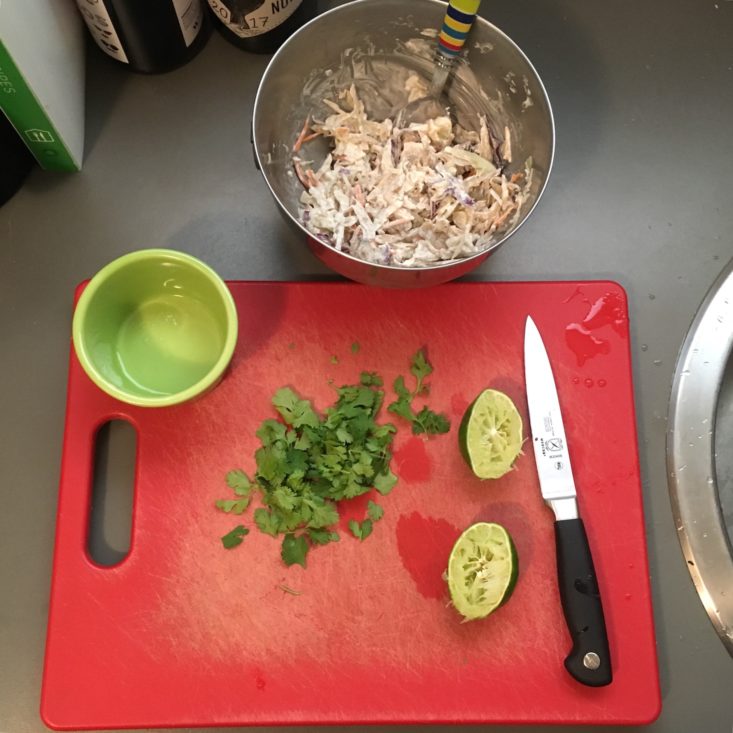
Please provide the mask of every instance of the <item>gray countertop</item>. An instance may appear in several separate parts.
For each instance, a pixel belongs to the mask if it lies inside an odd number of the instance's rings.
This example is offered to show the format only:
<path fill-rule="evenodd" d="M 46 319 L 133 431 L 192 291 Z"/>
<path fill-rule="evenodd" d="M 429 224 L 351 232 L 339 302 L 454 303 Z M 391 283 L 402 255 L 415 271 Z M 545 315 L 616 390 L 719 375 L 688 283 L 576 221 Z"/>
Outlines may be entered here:
<path fill-rule="evenodd" d="M 664 444 L 668 397 L 676 354 L 700 300 L 733 252 L 733 148 L 730 139 L 733 99 L 733 0 L 648 1 L 496 0 L 482 9 L 526 51 L 546 83 L 557 121 L 557 164 L 545 196 L 531 219 L 513 239 L 474 274 L 485 280 L 610 278 L 622 282 L 629 294 L 643 484 L 664 709 L 652 731 L 729 733 L 733 724 L 733 662 L 716 636 L 690 581 L 676 536 L 666 485 Z M 230 279 L 303 279 L 328 274 L 283 222 L 252 164 L 248 133 L 254 93 L 269 58 L 245 54 L 214 35 L 200 56 L 184 68 L 165 76 L 132 76 L 94 52 L 88 59 L 87 159 L 82 173 L 64 176 L 34 172 L 20 193 L 0 210 L 0 459 L 3 501 L 0 524 L 0 732 L 33 733 L 44 730 L 38 714 L 63 428 L 72 295 L 75 285 L 118 255 L 140 247 L 167 246 L 194 253 Z"/>

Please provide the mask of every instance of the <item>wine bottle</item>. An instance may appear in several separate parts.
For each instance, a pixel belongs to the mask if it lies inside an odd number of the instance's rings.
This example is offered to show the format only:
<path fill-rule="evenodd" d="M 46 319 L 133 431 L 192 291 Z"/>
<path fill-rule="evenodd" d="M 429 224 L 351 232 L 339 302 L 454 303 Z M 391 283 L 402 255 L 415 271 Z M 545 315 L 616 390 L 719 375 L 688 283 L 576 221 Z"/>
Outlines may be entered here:
<path fill-rule="evenodd" d="M 210 33 L 210 26 L 204 8 L 204 0 L 75 0 L 93 38 L 101 50 L 111 57 L 134 71 L 145 73 L 162 73 L 178 68 L 192 59 L 201 49 L 206 42 Z"/>
<path fill-rule="evenodd" d="M 245 50 L 256 53 L 273 53 L 295 30 L 316 15 L 316 0 L 208 0 L 212 13 L 217 20 L 217 28 L 228 41 Z"/>

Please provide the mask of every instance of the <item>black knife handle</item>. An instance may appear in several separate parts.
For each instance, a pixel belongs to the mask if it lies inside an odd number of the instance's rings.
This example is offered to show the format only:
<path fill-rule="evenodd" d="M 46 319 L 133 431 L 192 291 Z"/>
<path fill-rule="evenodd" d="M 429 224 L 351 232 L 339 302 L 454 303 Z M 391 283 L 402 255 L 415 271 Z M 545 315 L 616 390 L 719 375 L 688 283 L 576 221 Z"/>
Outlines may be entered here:
<path fill-rule="evenodd" d="M 612 680 L 612 669 L 602 604 L 590 549 L 583 523 L 581 519 L 555 521 L 557 561 L 560 595 L 567 626 L 573 640 L 573 647 L 565 662 L 565 667 L 573 678 L 585 685 L 598 687 L 610 684 Z"/>

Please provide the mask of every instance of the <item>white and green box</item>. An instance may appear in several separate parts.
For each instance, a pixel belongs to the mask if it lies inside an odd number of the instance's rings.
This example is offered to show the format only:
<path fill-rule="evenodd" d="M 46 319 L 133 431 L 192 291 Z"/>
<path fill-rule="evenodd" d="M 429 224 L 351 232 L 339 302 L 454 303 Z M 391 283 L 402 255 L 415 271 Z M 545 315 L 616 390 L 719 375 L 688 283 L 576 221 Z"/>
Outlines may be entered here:
<path fill-rule="evenodd" d="M 84 31 L 74 0 L 0 0 L 0 107 L 43 169 L 74 172 L 81 169 L 84 145 Z"/>

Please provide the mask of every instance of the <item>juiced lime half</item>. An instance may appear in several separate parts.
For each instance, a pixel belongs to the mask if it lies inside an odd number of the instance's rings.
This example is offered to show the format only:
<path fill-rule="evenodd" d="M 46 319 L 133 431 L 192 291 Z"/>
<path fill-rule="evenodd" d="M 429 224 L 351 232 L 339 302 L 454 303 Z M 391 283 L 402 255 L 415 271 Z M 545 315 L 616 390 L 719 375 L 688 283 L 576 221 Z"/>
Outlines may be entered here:
<path fill-rule="evenodd" d="M 459 443 L 462 454 L 475 475 L 482 479 L 497 479 L 509 471 L 521 450 L 522 442 L 522 419 L 511 399 L 503 393 L 492 389 L 484 389 L 469 407 L 464 415 L 459 431 Z"/>
<path fill-rule="evenodd" d="M 515 587 L 518 575 L 518 560 L 515 546 L 508 532 L 503 526 L 493 523 L 476 523 L 463 532 L 453 547 L 448 563 L 447 580 L 452 603 L 458 612 L 468 621 L 486 617 L 509 599 Z"/>

